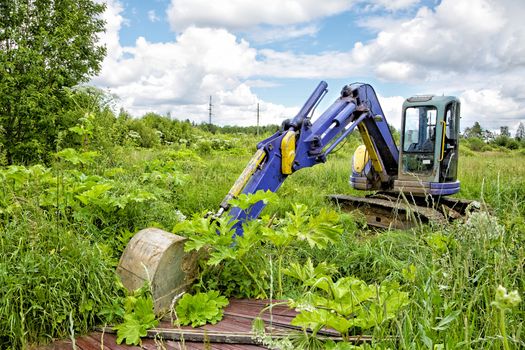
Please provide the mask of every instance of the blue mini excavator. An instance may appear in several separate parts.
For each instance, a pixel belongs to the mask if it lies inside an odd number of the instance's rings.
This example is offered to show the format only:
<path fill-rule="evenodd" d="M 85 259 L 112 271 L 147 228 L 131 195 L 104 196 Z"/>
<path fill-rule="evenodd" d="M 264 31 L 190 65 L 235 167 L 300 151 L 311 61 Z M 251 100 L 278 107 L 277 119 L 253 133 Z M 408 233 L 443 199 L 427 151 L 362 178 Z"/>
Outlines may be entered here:
<path fill-rule="evenodd" d="M 445 222 L 462 216 L 470 202 L 445 196 L 457 193 L 460 189 L 460 183 L 457 179 L 458 143 L 460 112 L 460 102 L 456 97 L 427 95 L 410 97 L 404 102 L 402 112 L 401 146 L 397 147 L 373 87 L 367 84 L 357 83 L 344 86 L 339 97 L 313 122 L 311 114 L 327 91 L 327 82 L 321 81 L 294 119 L 284 121 L 281 130 L 257 145 L 257 151 L 222 202 L 216 216 L 220 216 L 226 212 L 240 223 L 236 226 L 237 234 L 242 234 L 242 222 L 259 216 L 264 206 L 264 202 L 258 202 L 249 210 L 241 210 L 236 207 L 230 208 L 230 200 L 242 193 L 250 194 L 262 190 L 277 191 L 287 177 L 300 169 L 326 162 L 328 156 L 348 135 L 357 128 L 364 143 L 354 153 L 350 182 L 352 188 L 375 192 L 364 197 L 336 195 L 330 197 L 343 208 L 359 208 L 367 218 L 368 224 L 380 227 L 406 228 L 422 222 Z"/>
<path fill-rule="evenodd" d="M 427 222 L 445 223 L 464 215 L 471 202 L 446 196 L 459 192 L 460 186 L 457 176 L 460 101 L 454 97 L 418 96 L 407 99 L 403 106 L 401 137 L 400 147 L 396 145 L 386 119 L 373 89 L 370 85 L 358 83 L 345 86 L 334 103 L 313 122 L 311 114 L 327 91 L 327 83 L 321 82 L 295 117 L 284 122 L 281 130 L 258 144 L 257 151 L 222 202 L 215 216 L 220 216 L 226 213 L 236 221 L 234 234 L 243 235 L 242 223 L 259 216 L 264 206 L 262 202 L 257 203 L 247 210 L 231 207 L 230 201 L 243 193 L 249 194 L 262 190 L 277 191 L 288 176 L 301 169 L 325 162 L 330 153 L 354 130 L 358 129 L 364 144 L 358 147 L 354 154 L 350 182 L 354 189 L 370 191 L 366 196 L 335 195 L 330 198 L 343 209 L 360 210 L 366 217 L 369 225 L 382 227 L 405 228 Z M 147 279 L 151 283 L 156 312 L 169 309 L 177 296 L 191 284 L 197 268 L 194 255 L 183 253 L 185 238 L 154 228 L 139 231 L 128 244 L 121 258 L 117 271 L 126 287 L 131 290 L 141 287 Z"/>

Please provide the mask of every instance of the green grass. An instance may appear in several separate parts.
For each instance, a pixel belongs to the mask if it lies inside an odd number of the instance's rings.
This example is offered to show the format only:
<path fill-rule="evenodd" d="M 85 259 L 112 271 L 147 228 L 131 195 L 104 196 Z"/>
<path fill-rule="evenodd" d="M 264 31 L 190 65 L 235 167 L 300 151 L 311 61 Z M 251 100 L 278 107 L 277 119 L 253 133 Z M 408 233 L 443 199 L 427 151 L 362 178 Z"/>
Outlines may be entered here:
<path fill-rule="evenodd" d="M 14 219 L 2 226 L 0 242 L 0 348 L 27 348 L 31 343 L 48 341 L 55 337 L 66 338 L 74 334 L 81 334 L 90 330 L 95 323 L 101 321 L 97 315 L 103 308 L 108 306 L 117 292 L 114 273 L 114 261 L 110 258 L 111 254 L 102 243 L 92 243 L 79 232 L 74 231 L 53 220 L 45 213 L 37 209 L 25 207 Z"/>
<path fill-rule="evenodd" d="M 165 147 L 157 149 L 117 148 L 91 162 L 75 165 L 62 159 L 42 171 L 35 168 L 4 168 L 0 197 L 0 348 L 21 348 L 56 337 L 69 337 L 72 328 L 75 334 L 85 332 L 102 319 L 96 315 L 110 305 L 117 292 L 113 270 L 123 248 L 133 233 L 145 227 L 154 226 L 170 231 L 183 215 L 217 210 L 219 204 L 252 155 L 253 147 L 246 148 L 253 140 L 235 139 L 225 150 L 215 150 L 207 144 L 196 147 Z M 469 151 L 467 155 L 460 158 L 459 177 L 462 182 L 460 197 L 479 200 L 487 204 L 492 216 L 467 224 L 458 223 L 447 227 L 427 227 L 406 231 L 364 231 L 360 217 L 347 214 L 341 216 L 344 232 L 339 242 L 326 249 L 312 249 L 306 244 L 295 244 L 283 264 L 310 259 L 317 263 L 324 261 L 336 264 L 340 276 L 355 276 L 369 283 L 380 283 L 385 280 L 398 281 L 410 295 L 411 303 L 395 321 L 373 330 L 374 344 L 379 348 L 428 349 L 499 349 L 503 347 L 502 334 L 506 334 L 510 348 L 523 348 L 525 301 L 502 315 L 492 304 L 498 284 L 524 294 L 525 234 L 525 157 L 522 151 L 477 153 Z M 268 206 L 264 213 L 283 217 L 296 202 L 308 205 L 312 214 L 332 204 L 325 198 L 330 193 L 358 193 L 348 185 L 354 141 L 343 147 L 324 164 L 300 171 L 289 178 L 279 191 L 279 201 Z M 99 184 L 110 184 L 111 189 L 83 203 L 76 196 L 86 192 L 86 176 Z M 292 297 L 297 293 L 294 282 L 284 278 L 284 294 Z M 55 194 L 57 203 L 42 205 L 42 197 Z M 124 204 L 123 199 L 134 191 L 141 191 Z"/>

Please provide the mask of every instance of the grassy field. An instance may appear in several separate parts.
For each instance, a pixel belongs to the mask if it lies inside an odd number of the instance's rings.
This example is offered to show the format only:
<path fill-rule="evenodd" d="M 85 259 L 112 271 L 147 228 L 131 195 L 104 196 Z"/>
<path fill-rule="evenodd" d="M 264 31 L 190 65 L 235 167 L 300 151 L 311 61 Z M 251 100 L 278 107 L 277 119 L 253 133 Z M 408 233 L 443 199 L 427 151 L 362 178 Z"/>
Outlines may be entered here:
<path fill-rule="evenodd" d="M 170 231 L 186 216 L 214 211 L 255 150 L 244 146 L 250 142 L 241 136 L 228 137 L 228 148 L 164 147 L 155 149 L 117 148 L 106 154 L 88 154 L 77 151 L 60 152 L 52 167 L 34 166 L 30 167 L 12 166 L 1 169 L 0 214 L 0 348 L 26 348 L 35 343 L 86 332 L 96 323 L 104 323 L 122 292 L 115 280 L 113 270 L 125 245 L 134 233 L 145 227 L 154 226 Z M 409 303 L 388 320 L 366 330 L 374 339 L 373 348 L 432 349 L 516 349 L 525 347 L 523 331 L 525 303 L 508 304 L 508 295 L 516 289 L 522 297 L 525 290 L 525 156 L 518 152 L 469 153 L 460 159 L 461 197 L 478 200 L 487 204 L 490 212 L 472 216 L 466 223 L 456 223 L 447 227 L 427 226 L 407 231 L 372 231 L 364 228 L 361 217 L 344 213 L 338 214 L 341 237 L 325 246 L 313 246 L 301 240 L 288 244 L 285 258 L 280 260 L 285 268 L 311 259 L 314 264 L 332 263 L 337 271 L 333 278 L 352 276 L 372 285 L 394 283 L 409 296 Z M 290 177 L 279 191 L 279 199 L 268 206 L 263 213 L 286 219 L 298 204 L 308 205 L 305 217 L 314 218 L 325 208 L 336 210 L 324 197 L 329 193 L 358 193 L 350 189 L 348 183 L 351 156 L 356 140 L 352 140 L 325 164 L 301 171 Z M 252 296 L 254 286 L 234 262 L 225 262 L 220 267 L 221 274 L 207 272 L 196 289 L 203 290 L 216 288 L 229 295 Z M 273 277 L 281 273 L 271 259 L 281 259 L 271 243 L 260 245 L 258 271 L 267 288 L 282 291 L 282 297 L 296 298 L 302 291 L 296 280 L 284 275 L 281 287 Z M 499 285 L 507 289 L 507 294 L 497 291 Z"/>

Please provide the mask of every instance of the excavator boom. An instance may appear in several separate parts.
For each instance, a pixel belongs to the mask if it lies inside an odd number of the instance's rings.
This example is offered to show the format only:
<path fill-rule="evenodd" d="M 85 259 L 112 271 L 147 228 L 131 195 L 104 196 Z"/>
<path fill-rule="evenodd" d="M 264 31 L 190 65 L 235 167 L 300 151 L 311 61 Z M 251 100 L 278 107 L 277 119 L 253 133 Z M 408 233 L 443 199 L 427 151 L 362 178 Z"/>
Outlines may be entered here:
<path fill-rule="evenodd" d="M 242 193 L 250 194 L 262 190 L 276 192 L 289 175 L 303 168 L 326 162 L 328 156 L 340 142 L 346 139 L 351 132 L 358 128 L 374 161 L 374 167 L 379 175 L 379 186 L 386 190 L 391 189 L 397 172 L 399 153 L 375 92 L 370 85 L 357 83 L 345 86 L 340 95 L 314 122 L 310 115 L 327 91 L 327 82 L 321 81 L 299 112 L 292 120 L 285 121 L 281 130 L 258 144 L 257 151 L 222 202 L 216 215 L 220 216 L 228 210 L 231 217 L 239 222 L 236 228 L 238 234 L 242 234 L 241 222 L 258 217 L 264 207 L 264 202 L 258 202 L 247 211 L 235 207 L 230 209 L 230 200 Z"/>

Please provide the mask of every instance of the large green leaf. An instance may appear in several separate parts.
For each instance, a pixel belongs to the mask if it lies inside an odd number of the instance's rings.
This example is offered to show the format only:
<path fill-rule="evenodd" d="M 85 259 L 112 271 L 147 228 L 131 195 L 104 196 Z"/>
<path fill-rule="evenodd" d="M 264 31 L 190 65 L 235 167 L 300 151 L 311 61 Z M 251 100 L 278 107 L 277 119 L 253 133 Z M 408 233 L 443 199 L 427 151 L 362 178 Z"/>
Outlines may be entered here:
<path fill-rule="evenodd" d="M 208 323 L 214 324 L 221 320 L 223 316 L 223 308 L 229 304 L 228 300 L 224 297 L 219 295 L 218 291 L 209 291 L 206 293 L 196 293 L 195 295 L 185 294 L 179 301 L 176 307 L 178 322 L 182 325 L 187 325 L 191 324 L 193 328 L 207 324 Z"/>

